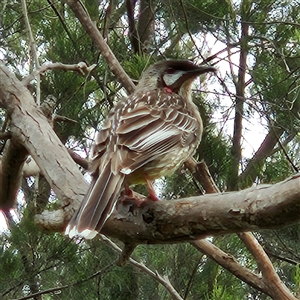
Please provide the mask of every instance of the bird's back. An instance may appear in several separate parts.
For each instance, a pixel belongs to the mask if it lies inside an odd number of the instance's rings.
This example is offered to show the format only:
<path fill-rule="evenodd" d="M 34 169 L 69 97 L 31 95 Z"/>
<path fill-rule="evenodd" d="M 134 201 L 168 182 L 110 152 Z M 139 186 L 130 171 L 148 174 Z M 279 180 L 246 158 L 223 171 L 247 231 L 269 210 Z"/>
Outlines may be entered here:
<path fill-rule="evenodd" d="M 198 110 L 193 107 L 179 95 L 174 93 L 169 93 L 162 89 L 158 89 L 153 91 L 138 91 L 120 102 L 111 113 L 104 126 L 97 137 L 95 146 L 93 150 L 93 156 L 95 160 L 102 160 L 113 159 L 112 168 L 114 173 L 118 172 L 125 173 L 128 177 L 130 183 L 143 182 L 147 178 L 151 180 L 173 173 L 189 156 L 193 154 L 201 139 L 202 127 L 202 122 Z M 106 153 L 110 152 L 110 158 L 106 155 L 100 157 L 105 148 Z M 94 164 L 99 166 L 99 161 Z"/>

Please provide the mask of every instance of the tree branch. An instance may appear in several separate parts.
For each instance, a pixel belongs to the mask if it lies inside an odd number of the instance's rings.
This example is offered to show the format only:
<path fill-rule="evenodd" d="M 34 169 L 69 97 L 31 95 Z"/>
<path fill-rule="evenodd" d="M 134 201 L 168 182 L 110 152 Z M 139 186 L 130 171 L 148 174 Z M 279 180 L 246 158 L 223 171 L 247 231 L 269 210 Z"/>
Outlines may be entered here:
<path fill-rule="evenodd" d="M 130 257 L 129 260 L 130 263 L 151 277 L 165 287 L 168 292 L 169 292 L 173 299 L 178 300 L 182 300 L 182 298 L 174 288 L 171 284 L 167 276 L 164 276 L 160 275 L 156 270 L 155 272 L 151 270 L 142 263 L 137 262 L 137 261 Z M 102 240 L 108 245 L 116 251 L 122 254 L 122 249 L 120 248 L 113 242 L 105 236 L 101 235 Z"/>
<path fill-rule="evenodd" d="M 128 93 L 132 93 L 134 91 L 135 87 L 130 78 L 123 69 L 113 53 L 109 47 L 106 43 L 98 29 L 89 16 L 81 1 L 73 0 L 68 0 L 66 1 L 78 19 L 81 23 L 83 27 L 90 36 L 101 52 L 108 65 L 111 70 L 116 76 L 122 85 L 126 89 Z"/>
<path fill-rule="evenodd" d="M 256 239 L 252 239 L 247 236 L 252 235 L 252 233 L 240 233 L 239 236 L 251 254 L 253 255 L 262 274 L 262 278 L 264 283 L 268 288 L 270 297 L 275 300 L 298 300 L 291 293 L 288 289 L 280 279 L 275 270 L 269 258 L 261 246 Z"/>
<path fill-rule="evenodd" d="M 28 153 L 27 149 L 20 143 L 19 143 L 15 137 L 13 137 L 7 141 L 5 147 L 3 155 L 1 159 L 0 166 L 0 209 L 8 210 L 14 207 L 16 203 L 16 199 L 22 176 L 22 171 L 24 163 L 27 157 Z"/>
<path fill-rule="evenodd" d="M 267 290 L 267 286 L 262 280 L 261 276 L 255 274 L 250 270 L 238 263 L 235 258 L 231 255 L 226 253 L 208 241 L 206 240 L 201 240 L 192 242 L 191 243 L 195 248 L 205 254 L 211 259 L 224 268 L 246 283 L 258 290 L 265 293 Z"/>
<path fill-rule="evenodd" d="M 231 151 L 232 155 L 231 170 L 230 175 L 228 179 L 228 190 L 237 190 L 238 176 L 241 158 L 241 147 L 242 131 L 243 127 L 242 124 L 244 111 L 245 91 L 245 79 L 247 66 L 248 44 L 249 24 L 241 23 L 240 55 L 239 62 L 238 80 L 236 84 L 236 100 L 235 107 L 234 128 Z"/>
<path fill-rule="evenodd" d="M 273 150 L 275 146 L 278 141 L 278 139 L 282 134 L 285 130 L 282 128 L 270 128 L 270 129 L 264 140 L 252 158 L 243 172 L 239 177 L 240 186 L 245 187 L 253 184 L 255 177 L 259 175 L 266 158 L 271 155 Z"/>
<path fill-rule="evenodd" d="M 110 263 L 110 264 L 86 278 L 69 284 L 58 287 L 50 288 L 46 290 L 41 291 L 27 295 L 27 296 L 16 299 L 14 300 L 24 300 L 31 299 L 35 297 L 47 294 L 52 294 L 56 292 L 61 291 L 68 288 L 81 284 L 94 278 L 98 276 L 102 276 L 106 273 L 113 267 L 114 263 Z"/>
<path fill-rule="evenodd" d="M 90 66 L 87 66 L 85 62 L 80 62 L 76 64 L 65 64 L 58 62 L 54 63 L 48 63 L 36 68 L 34 72 L 22 80 L 22 82 L 26 87 L 37 75 L 42 74 L 49 70 L 58 69 L 60 69 L 66 71 L 75 71 L 82 75 L 89 75 L 92 70 L 97 66 L 94 64 Z"/>
<path fill-rule="evenodd" d="M 28 16 L 28 14 L 26 2 L 25 0 L 21 0 L 23 15 L 26 29 L 28 33 L 29 42 L 30 52 L 29 50 L 29 55 L 30 57 L 32 53 L 32 55 L 35 67 L 38 68 L 40 67 L 38 56 L 36 48 L 36 45 L 31 28 Z M 40 105 L 41 94 L 41 90 L 40 83 L 41 83 L 39 74 L 37 74 L 36 79 L 37 77 L 36 94 L 37 104 Z"/>
<path fill-rule="evenodd" d="M 66 149 L 53 130 L 47 119 L 39 108 L 35 105 L 34 100 L 30 93 L 14 75 L 4 66 L 0 64 L 0 106 L 7 110 L 11 120 L 11 133 L 13 137 L 18 142 L 24 146 L 38 165 L 41 171 L 62 203 L 64 210 L 60 212 L 60 216 L 66 214 L 66 218 L 70 218 L 79 204 L 85 194 L 87 189 L 87 185 L 81 173 L 71 158 Z M 62 228 L 64 223 L 64 218 L 62 218 L 56 228 L 58 227 Z M 56 221 L 60 220 L 56 218 Z"/>
<path fill-rule="evenodd" d="M 240 233 L 238 235 L 242 241 L 246 246 L 253 245 L 250 252 L 252 253 L 257 264 L 259 267 L 263 263 L 264 268 L 272 271 L 267 272 L 272 274 L 268 277 L 265 276 L 261 277 L 255 274 L 238 263 L 232 256 L 227 254 L 212 244 L 207 241 L 202 240 L 191 242 L 192 245 L 229 271 L 234 275 L 256 289 L 260 290 L 268 295 L 278 297 L 277 295 L 284 297 L 291 297 L 282 299 L 294 299 L 293 296 L 282 282 L 276 273 L 270 260 L 265 258 L 268 256 L 255 237 L 252 233 Z M 198 163 L 190 159 L 188 165 L 190 169 L 208 193 L 219 192 L 210 175 L 208 168 L 204 162 Z M 270 277 L 277 279 L 269 281 Z"/>
<path fill-rule="evenodd" d="M 211 175 L 205 162 L 204 161 L 198 162 L 192 157 L 188 157 L 190 158 L 185 162 L 185 164 L 194 177 L 202 186 L 207 194 L 219 193 L 220 192 Z"/>
<path fill-rule="evenodd" d="M 102 232 L 107 235 L 129 243 L 168 243 L 188 241 L 215 235 L 230 233 L 281 227 L 287 225 L 300 221 L 300 174 L 298 174 L 287 180 L 274 185 L 266 186 L 259 186 L 241 191 L 219 194 L 214 194 L 169 201 L 161 201 L 154 203 L 150 201 L 146 201 L 139 207 L 124 203 L 119 203 L 117 209 L 104 225 Z"/>

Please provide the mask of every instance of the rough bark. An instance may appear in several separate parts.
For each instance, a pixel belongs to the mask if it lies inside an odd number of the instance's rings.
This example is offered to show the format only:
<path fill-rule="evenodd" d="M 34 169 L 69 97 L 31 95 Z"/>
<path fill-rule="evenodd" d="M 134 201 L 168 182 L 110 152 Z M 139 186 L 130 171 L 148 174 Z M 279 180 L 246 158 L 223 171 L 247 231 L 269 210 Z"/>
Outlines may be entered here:
<path fill-rule="evenodd" d="M 79 204 L 87 189 L 87 185 L 82 175 L 65 148 L 51 127 L 47 119 L 35 104 L 32 96 L 28 90 L 5 66 L 0 65 L 0 106 L 6 109 L 10 117 L 10 129 L 12 134 L 12 138 L 24 146 L 35 161 L 43 174 L 60 200 L 67 214 L 72 214 Z M 72 206 L 68 205 L 72 202 Z"/>
<path fill-rule="evenodd" d="M 193 197 L 178 200 L 155 202 L 147 201 L 139 207 L 135 207 L 127 201 L 119 204 L 117 210 L 108 220 L 102 230 L 103 233 L 111 237 L 115 237 L 124 242 L 137 244 L 144 243 L 150 244 L 184 242 L 216 235 L 264 229 L 274 229 L 300 221 L 300 175 L 298 174 L 287 180 L 274 185 L 259 186 L 241 191 Z"/>

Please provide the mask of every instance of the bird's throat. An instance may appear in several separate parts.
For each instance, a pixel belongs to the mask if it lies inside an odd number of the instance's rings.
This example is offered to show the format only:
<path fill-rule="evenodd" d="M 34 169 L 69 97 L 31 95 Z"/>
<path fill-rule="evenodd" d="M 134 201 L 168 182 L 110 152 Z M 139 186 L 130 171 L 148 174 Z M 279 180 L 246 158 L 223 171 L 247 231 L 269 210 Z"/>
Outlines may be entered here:
<path fill-rule="evenodd" d="M 168 93 L 173 93 L 173 90 L 169 87 L 164 87 L 165 92 Z"/>

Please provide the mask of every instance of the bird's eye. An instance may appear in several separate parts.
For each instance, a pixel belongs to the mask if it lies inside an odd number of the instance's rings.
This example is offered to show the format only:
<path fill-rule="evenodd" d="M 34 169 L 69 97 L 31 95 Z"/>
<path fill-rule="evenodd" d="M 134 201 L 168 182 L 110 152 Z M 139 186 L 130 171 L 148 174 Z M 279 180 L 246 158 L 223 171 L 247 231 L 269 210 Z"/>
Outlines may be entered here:
<path fill-rule="evenodd" d="M 172 68 L 168 68 L 165 72 L 165 74 L 173 74 L 177 71 L 176 70 Z"/>

